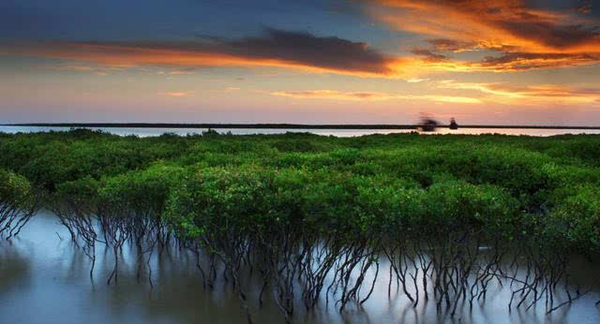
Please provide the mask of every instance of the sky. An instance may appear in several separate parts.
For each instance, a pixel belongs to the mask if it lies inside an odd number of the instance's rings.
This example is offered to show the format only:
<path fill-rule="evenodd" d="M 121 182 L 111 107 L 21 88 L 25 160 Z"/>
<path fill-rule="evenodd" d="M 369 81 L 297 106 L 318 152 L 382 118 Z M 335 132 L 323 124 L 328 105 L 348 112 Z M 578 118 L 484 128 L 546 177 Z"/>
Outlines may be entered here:
<path fill-rule="evenodd" d="M 342 124 L 346 123 L 413 124 L 424 114 L 446 123 L 454 116 L 459 124 L 518 125 L 600 125 L 600 3 L 589 0 L 509 0 L 491 1 L 469 0 L 241 0 L 127 0 L 86 1 L 82 0 L 1 0 L 0 5 L 0 123 L 53 122 L 266 123 Z"/>

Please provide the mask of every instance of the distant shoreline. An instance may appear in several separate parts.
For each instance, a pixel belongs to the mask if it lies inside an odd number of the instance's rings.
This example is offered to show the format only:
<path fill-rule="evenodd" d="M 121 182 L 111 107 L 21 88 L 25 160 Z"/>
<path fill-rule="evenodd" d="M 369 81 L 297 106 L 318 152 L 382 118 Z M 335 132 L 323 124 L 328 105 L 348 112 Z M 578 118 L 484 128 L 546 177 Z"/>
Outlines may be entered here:
<path fill-rule="evenodd" d="M 195 128 L 246 129 L 346 129 L 350 130 L 369 129 L 418 129 L 419 125 L 379 124 L 297 124 L 275 123 L 242 124 L 228 123 L 191 123 L 187 124 L 183 123 L 14 123 L 12 124 L 0 124 L 0 126 L 42 127 L 65 127 L 110 128 Z M 531 125 L 459 125 L 459 128 L 481 128 L 504 129 L 577 129 L 600 130 L 600 126 L 557 126 L 545 125 L 541 126 Z M 450 125 L 439 125 L 438 128 L 448 128 Z"/>

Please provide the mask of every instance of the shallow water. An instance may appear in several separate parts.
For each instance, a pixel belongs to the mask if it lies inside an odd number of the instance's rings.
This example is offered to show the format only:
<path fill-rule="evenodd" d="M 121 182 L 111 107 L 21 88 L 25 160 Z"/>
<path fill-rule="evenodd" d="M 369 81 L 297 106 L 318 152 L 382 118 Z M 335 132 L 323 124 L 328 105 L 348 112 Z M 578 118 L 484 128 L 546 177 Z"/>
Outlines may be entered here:
<path fill-rule="evenodd" d="M 90 261 L 68 240 L 68 233 L 51 214 L 43 212 L 34 217 L 17 238 L 10 241 L 0 241 L 0 323 L 88 323 L 246 323 L 238 298 L 220 285 L 213 291 L 204 291 L 193 255 L 173 249 L 154 254 L 150 262 L 151 274 L 147 270 L 138 280 L 135 254 L 125 247 L 117 284 L 106 285 L 106 281 L 113 268 L 113 256 L 102 248 L 97 248 L 97 261 L 92 282 L 89 275 Z M 600 323 L 600 308 L 594 304 L 600 299 L 600 287 L 596 286 L 593 292 L 576 301 L 569 307 L 564 307 L 546 316 L 543 303 L 527 311 L 517 310 L 508 311 L 509 289 L 505 288 L 490 292 L 485 303 L 476 303 L 473 308 L 462 307 L 453 318 L 446 312 L 438 312 L 433 301 L 413 307 L 407 298 L 394 287 L 388 297 L 387 261 L 382 260 L 380 272 L 373 295 L 360 309 L 352 305 L 340 315 L 332 301 L 328 305 L 322 299 L 317 309 L 308 314 L 302 312 L 302 307 L 297 307 L 296 322 L 305 323 L 394 323 L 402 322 L 423 323 Z M 256 281 L 245 289 L 250 297 L 249 302 L 256 323 L 283 323 L 283 318 L 274 303 L 268 301 L 259 309 L 256 298 L 261 285 Z M 578 272 L 572 274 L 578 281 L 590 283 L 599 275 L 598 266 L 582 263 L 573 267 Z M 149 285 L 148 278 L 152 278 L 153 288 Z"/>
<path fill-rule="evenodd" d="M 288 132 L 306 132 L 325 136 L 348 137 L 377 134 L 408 133 L 415 130 L 405 129 L 362 129 L 358 130 L 344 129 L 270 129 L 218 128 L 213 129 L 220 133 L 225 133 L 230 132 L 235 135 L 268 134 L 282 134 Z M 582 129 L 525 129 L 513 128 L 509 129 L 495 128 L 460 128 L 456 130 L 440 127 L 436 131 L 424 133 L 427 134 L 467 134 L 471 135 L 488 134 L 520 135 L 537 136 L 550 136 L 568 134 L 600 134 L 600 130 Z M 136 135 L 140 137 L 157 136 L 167 133 L 172 133 L 180 135 L 195 134 L 199 134 L 209 129 L 203 128 L 154 128 L 116 127 L 112 128 L 92 127 L 90 129 L 103 131 L 109 133 L 123 136 L 132 135 Z M 26 126 L 0 126 L 0 132 L 9 133 L 16 133 L 20 132 L 29 133 L 33 132 L 66 131 L 70 127 L 48 127 Z"/>

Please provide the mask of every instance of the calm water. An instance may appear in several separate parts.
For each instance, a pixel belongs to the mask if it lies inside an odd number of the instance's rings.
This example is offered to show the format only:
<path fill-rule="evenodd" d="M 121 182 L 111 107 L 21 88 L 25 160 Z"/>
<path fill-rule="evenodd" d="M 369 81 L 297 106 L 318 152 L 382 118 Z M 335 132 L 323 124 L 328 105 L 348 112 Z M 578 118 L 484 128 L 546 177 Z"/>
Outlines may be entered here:
<path fill-rule="evenodd" d="M 151 258 L 152 273 L 145 272 L 140 281 L 136 277 L 135 256 L 125 247 L 123 256 L 125 263 L 120 270 L 118 283 L 107 286 L 106 281 L 112 269 L 112 255 L 97 247 L 97 262 L 93 283 L 89 276 L 89 260 L 67 240 L 68 233 L 50 213 L 39 213 L 24 229 L 19 238 L 9 242 L 0 240 L 0 323 L 74 323 L 98 324 L 116 323 L 246 323 L 237 298 L 222 287 L 210 292 L 204 290 L 192 256 L 174 249 Z M 600 297 L 600 287 L 571 305 L 547 315 L 541 306 L 529 311 L 519 310 L 507 311 L 509 289 L 496 289 L 495 293 L 490 292 L 485 304 L 476 304 L 471 311 L 466 306 L 453 317 L 436 311 L 434 302 L 422 303 L 414 309 L 405 297 L 394 289 L 388 298 L 387 275 L 379 275 L 374 293 L 361 310 L 350 308 L 341 315 L 331 306 L 322 301 L 317 310 L 308 314 L 302 313 L 302 307 L 298 307 L 297 323 L 397 323 L 401 322 L 418 323 L 571 323 L 575 324 L 600 323 L 600 307 L 593 305 Z M 273 302 L 267 301 L 259 311 L 255 298 L 249 297 L 255 323 L 282 323 L 283 319 Z M 598 265 L 581 264 L 574 275 L 579 281 L 589 282 L 598 275 Z M 261 284 L 257 282 L 246 289 L 250 296 L 257 296 Z M 387 273 L 386 261 L 381 261 L 381 273 Z M 153 279 L 154 289 L 148 283 L 148 275 Z"/>
<path fill-rule="evenodd" d="M 384 129 L 370 130 L 366 129 L 356 130 L 324 129 L 253 129 L 231 128 L 225 129 L 215 128 L 216 132 L 223 133 L 231 132 L 236 135 L 265 134 L 280 134 L 288 132 L 308 132 L 320 135 L 328 136 L 347 137 L 375 134 L 408 133 L 414 130 Z M 451 130 L 447 128 L 438 128 L 435 132 L 425 133 L 428 134 L 470 134 L 475 135 L 493 133 L 512 135 L 547 136 L 566 134 L 600 134 L 600 130 L 578 129 L 508 129 L 486 128 L 460 128 L 457 130 Z M 136 135 L 141 137 L 154 136 L 158 136 L 167 133 L 173 133 L 181 135 L 200 133 L 209 129 L 202 128 L 103 128 L 89 128 L 95 130 L 100 130 L 110 133 L 123 136 L 130 135 Z M 10 133 L 29 132 L 64 131 L 70 129 L 67 127 L 44 127 L 22 126 L 0 126 L 0 132 Z"/>

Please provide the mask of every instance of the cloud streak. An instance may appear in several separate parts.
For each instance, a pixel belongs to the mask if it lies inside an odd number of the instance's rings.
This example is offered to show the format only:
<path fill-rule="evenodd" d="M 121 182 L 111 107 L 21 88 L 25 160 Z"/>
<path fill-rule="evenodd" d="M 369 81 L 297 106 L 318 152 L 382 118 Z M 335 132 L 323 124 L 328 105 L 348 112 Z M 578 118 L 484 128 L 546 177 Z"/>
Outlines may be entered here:
<path fill-rule="evenodd" d="M 470 97 L 460 96 L 428 95 L 414 95 L 394 94 L 379 92 L 357 92 L 328 90 L 312 90 L 308 91 L 285 91 L 271 92 L 270 94 L 275 96 L 286 97 L 297 99 L 314 99 L 337 100 L 362 101 L 402 100 L 423 101 L 451 103 L 478 104 L 482 102 L 479 99 Z"/>
<path fill-rule="evenodd" d="M 551 53 L 542 54 L 536 53 L 520 53 L 508 53 L 495 57 L 491 56 L 486 58 L 478 64 L 474 65 L 483 70 L 488 69 L 495 71 L 519 71 L 571 67 L 589 65 L 598 63 L 600 60 L 600 55 Z"/>
<path fill-rule="evenodd" d="M 448 52 L 452 52 L 457 53 L 469 51 L 477 49 L 479 47 L 477 43 L 473 42 L 467 42 L 449 39 L 441 38 L 431 39 L 427 41 L 432 45 L 432 46 L 435 51 Z"/>
<path fill-rule="evenodd" d="M 387 67 L 392 58 L 370 48 L 367 43 L 355 42 L 335 37 L 320 37 L 304 32 L 286 31 L 268 28 L 258 37 L 247 37 L 240 40 L 215 40 L 212 46 L 216 51 L 242 57 L 246 57 L 261 60 L 267 60 L 272 59 L 319 68 L 327 70 L 338 71 L 362 72 L 380 74 L 388 74 L 393 72 Z"/>
<path fill-rule="evenodd" d="M 188 95 L 190 93 L 183 91 L 174 91 L 172 92 L 168 92 L 158 93 L 161 95 L 171 97 L 183 97 Z"/>
<path fill-rule="evenodd" d="M 420 48 L 416 48 L 411 51 L 412 54 L 419 56 L 424 57 L 424 60 L 430 62 L 438 62 L 443 61 L 448 59 L 448 57 L 444 55 L 436 53 L 433 52 L 427 49 Z"/>
<path fill-rule="evenodd" d="M 7 53 L 38 56 L 69 60 L 92 62 L 107 65 L 129 66 L 144 65 L 167 65 L 187 67 L 204 66 L 280 67 L 315 72 L 334 73 L 376 77 L 386 76 L 391 77 L 398 76 L 401 72 L 396 70 L 402 59 L 387 55 L 369 47 L 366 43 L 347 40 L 336 37 L 322 37 L 303 32 L 286 31 L 268 28 L 259 36 L 231 40 L 205 36 L 196 41 L 179 42 L 49 42 L 30 44 L 11 44 L 0 51 Z"/>
<path fill-rule="evenodd" d="M 554 104 L 596 104 L 600 99 L 600 88 L 594 88 L 572 87 L 561 85 L 544 84 L 527 86 L 512 86 L 501 83 L 477 83 L 471 82 L 463 83 L 450 80 L 438 82 L 437 87 L 441 89 L 449 89 L 477 91 L 486 95 L 482 100 L 488 102 L 525 105 Z"/>

